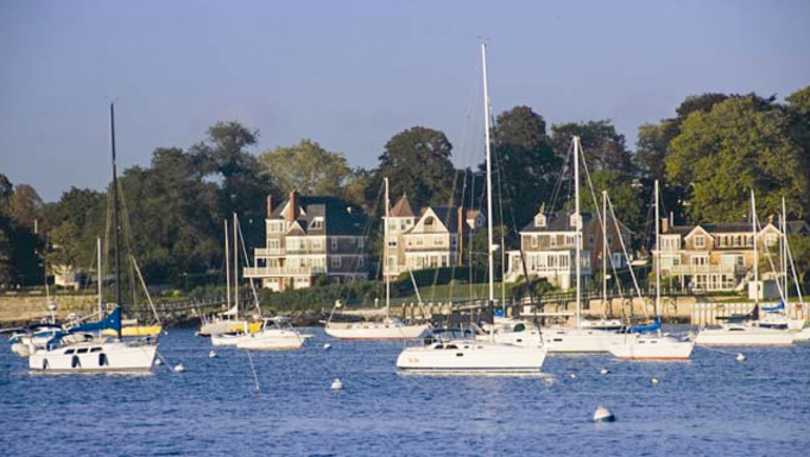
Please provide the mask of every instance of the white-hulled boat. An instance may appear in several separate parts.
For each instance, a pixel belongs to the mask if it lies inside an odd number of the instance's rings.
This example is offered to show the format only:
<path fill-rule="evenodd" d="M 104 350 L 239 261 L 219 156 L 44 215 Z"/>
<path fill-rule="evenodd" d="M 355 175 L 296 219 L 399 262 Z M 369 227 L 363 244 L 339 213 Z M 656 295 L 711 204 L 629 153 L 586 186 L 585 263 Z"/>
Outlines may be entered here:
<path fill-rule="evenodd" d="M 539 374 L 547 353 L 546 348 L 541 345 L 534 344 L 518 345 L 501 343 L 495 340 L 494 328 L 490 328 L 490 341 L 457 338 L 437 339 L 431 337 L 425 338 L 423 346 L 405 348 L 397 358 L 397 367 L 401 372 L 436 374 L 466 374 L 470 375 L 495 374 L 521 375 L 526 374 Z M 485 114 L 486 185 L 487 191 L 487 214 L 492 214 L 491 154 L 490 127 L 490 107 L 487 84 L 486 43 L 481 44 L 482 59 L 483 91 Z M 494 287 L 493 238 L 492 218 L 488 217 L 488 278 L 489 302 L 494 303 Z M 501 333 L 504 338 L 507 333 L 514 333 L 514 326 L 510 331 Z"/>
<path fill-rule="evenodd" d="M 757 327 L 745 322 L 728 322 L 723 324 L 718 328 L 710 328 L 702 329 L 697 335 L 695 339 L 695 344 L 706 346 L 787 346 L 792 344 L 795 338 L 796 334 L 785 330 Z"/>
<path fill-rule="evenodd" d="M 620 359 L 639 360 L 688 360 L 694 347 L 695 342 L 687 340 L 680 340 L 668 335 L 662 335 L 661 330 L 660 303 L 660 257 L 655 263 L 655 278 L 656 290 L 655 303 L 656 319 L 652 325 L 636 327 L 636 332 L 632 326 L 624 335 L 621 342 L 611 344 L 608 349 L 612 355 Z M 658 181 L 655 180 L 655 255 L 659 255 L 660 251 L 659 236 L 660 231 L 659 192 Z"/>
<path fill-rule="evenodd" d="M 290 325 L 289 319 L 279 316 L 274 318 L 264 319 L 262 330 L 256 333 L 244 335 L 236 344 L 237 348 L 253 350 L 293 350 L 301 348 L 305 342 L 312 335 L 305 335 L 298 332 L 295 328 Z"/>
<path fill-rule="evenodd" d="M 482 326 L 482 332 L 474 336 L 477 341 L 493 341 L 497 343 L 517 345 L 520 346 L 543 346 L 543 338 L 537 325 L 530 321 L 526 320 L 501 317 L 496 316 L 494 319 L 494 324 L 486 324 Z"/>
<path fill-rule="evenodd" d="M 9 339 L 11 351 L 22 357 L 27 357 L 36 350 L 44 348 L 49 340 L 64 330 L 60 326 L 47 324 L 42 326 L 35 327 L 28 332 L 23 332 L 12 334 Z"/>
<path fill-rule="evenodd" d="M 29 357 L 29 368 L 32 372 L 53 373 L 118 372 L 151 372 L 157 352 L 157 343 L 150 339 L 126 341 L 104 337 L 98 337 L 87 332 L 108 329 L 121 330 L 121 308 L 117 307 L 107 317 L 97 322 L 82 324 L 56 336 L 50 340 L 45 348 L 35 350 Z"/>
<path fill-rule="evenodd" d="M 325 326 L 325 333 L 330 336 L 341 339 L 370 340 L 384 340 L 413 339 L 421 337 L 430 328 L 430 324 L 406 324 L 394 317 L 388 317 L 381 321 L 345 322 L 328 322 Z"/>

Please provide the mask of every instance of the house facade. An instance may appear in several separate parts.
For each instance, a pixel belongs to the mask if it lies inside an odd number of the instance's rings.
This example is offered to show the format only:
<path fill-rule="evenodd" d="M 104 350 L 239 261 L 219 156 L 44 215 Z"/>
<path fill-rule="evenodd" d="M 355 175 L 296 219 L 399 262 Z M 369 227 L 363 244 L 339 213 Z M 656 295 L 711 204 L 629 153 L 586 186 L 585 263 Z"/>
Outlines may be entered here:
<path fill-rule="evenodd" d="M 753 277 L 754 247 L 754 237 L 750 223 L 701 224 L 688 226 L 671 226 L 666 218 L 661 221 L 660 252 L 653 250 L 654 265 L 660 258 L 661 272 L 665 284 L 685 290 L 700 292 L 715 291 L 742 291 Z M 775 274 L 769 264 L 773 262 L 776 271 L 780 271 L 781 259 L 778 246 L 782 231 L 770 221 L 756 234 L 756 240 L 759 251 L 761 277 L 766 278 Z M 808 228 L 806 224 L 800 221 L 792 221 L 787 224 L 789 234 L 808 234 Z"/>
<path fill-rule="evenodd" d="M 322 276 L 331 282 L 341 282 L 367 278 L 369 268 L 366 229 L 367 219 L 360 209 L 338 198 L 323 196 L 302 196 L 292 191 L 287 199 L 275 208 L 271 197 L 267 197 L 266 238 L 266 247 L 254 249 L 254 267 L 244 269 L 244 277 L 260 280 L 263 287 L 277 291 L 310 287 Z"/>
<path fill-rule="evenodd" d="M 482 223 L 483 217 L 479 211 L 450 206 L 444 207 L 428 207 L 415 212 L 406 196 L 403 195 L 389 212 L 388 218 L 384 218 L 387 230 L 387 242 L 385 248 L 385 266 L 384 271 L 387 276 L 395 277 L 404 272 L 423 269 L 462 265 L 463 249 L 473 233 Z"/>
<path fill-rule="evenodd" d="M 551 284 L 564 290 L 575 287 L 576 281 L 576 219 L 574 214 L 558 213 L 546 214 L 541 210 L 520 232 L 520 250 L 509 250 L 507 270 L 505 277 L 506 281 L 513 282 L 524 276 L 524 258 L 526 272 L 530 278 L 544 278 Z M 589 213 L 581 213 L 582 239 L 580 262 L 583 281 L 590 280 L 602 264 L 602 227 L 598 220 Z M 618 229 L 608 220 L 607 237 L 608 252 L 611 257 L 607 262 L 610 270 L 611 261 L 616 269 L 623 268 L 627 265 L 618 234 L 621 233 L 624 238 L 625 245 L 629 247 L 630 231 L 620 225 Z"/>

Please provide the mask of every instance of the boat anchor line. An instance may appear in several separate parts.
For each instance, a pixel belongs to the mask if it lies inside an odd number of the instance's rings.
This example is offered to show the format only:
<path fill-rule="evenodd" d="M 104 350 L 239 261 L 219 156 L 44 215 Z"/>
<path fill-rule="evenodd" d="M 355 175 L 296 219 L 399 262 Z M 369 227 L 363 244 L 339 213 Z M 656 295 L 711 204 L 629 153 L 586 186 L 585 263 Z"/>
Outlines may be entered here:
<path fill-rule="evenodd" d="M 253 361 L 252 356 L 249 350 L 243 350 L 247 356 L 254 381 L 255 387 L 255 393 L 258 395 L 261 391 L 256 369 Z"/>
<path fill-rule="evenodd" d="M 171 373 L 175 373 L 177 372 L 173 369 L 174 365 L 170 364 L 167 358 L 158 351 L 156 353 L 157 357 L 161 360 L 163 366 L 164 365 Z"/>

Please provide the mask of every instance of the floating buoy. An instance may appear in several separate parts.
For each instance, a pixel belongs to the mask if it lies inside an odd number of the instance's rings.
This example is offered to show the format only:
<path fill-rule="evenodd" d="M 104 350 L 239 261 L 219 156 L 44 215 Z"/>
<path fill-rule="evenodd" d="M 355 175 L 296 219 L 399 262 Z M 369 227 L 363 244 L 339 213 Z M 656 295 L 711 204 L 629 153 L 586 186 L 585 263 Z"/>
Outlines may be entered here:
<path fill-rule="evenodd" d="M 327 343 L 326 342 L 323 346 L 324 351 L 325 350 L 328 350 L 332 348 L 331 344 Z"/>
<path fill-rule="evenodd" d="M 746 360 L 746 356 L 744 354 L 740 353 L 738 353 L 736 357 L 736 361 L 740 362 L 744 362 Z"/>
<path fill-rule="evenodd" d="M 593 416 L 593 421 L 598 423 L 599 422 L 614 422 L 616 419 L 612 412 L 611 412 L 606 408 L 602 406 L 598 406 Z"/>
<path fill-rule="evenodd" d="M 177 373 L 181 373 L 185 371 L 185 368 L 183 364 L 181 363 L 179 364 L 178 364 L 174 367 L 173 371 Z"/>
<path fill-rule="evenodd" d="M 576 374 L 574 373 L 570 373 L 569 376 L 572 379 L 576 379 Z"/>
<path fill-rule="evenodd" d="M 610 371 L 606 368 L 602 368 L 600 371 L 600 374 L 605 375 L 607 375 L 609 372 Z"/>
<path fill-rule="evenodd" d="M 216 358 L 217 356 L 216 352 L 214 350 L 210 350 L 208 356 L 210 358 Z"/>
<path fill-rule="evenodd" d="M 651 384 L 656 385 L 660 382 L 659 381 L 656 377 L 652 377 L 654 378 L 651 378 Z"/>
<path fill-rule="evenodd" d="M 158 366 L 162 364 L 162 362 L 159 358 L 155 360 L 154 364 L 157 366 Z"/>
<path fill-rule="evenodd" d="M 343 387 L 343 385 L 340 379 L 339 378 L 335 378 L 331 385 L 331 390 L 341 390 Z"/>

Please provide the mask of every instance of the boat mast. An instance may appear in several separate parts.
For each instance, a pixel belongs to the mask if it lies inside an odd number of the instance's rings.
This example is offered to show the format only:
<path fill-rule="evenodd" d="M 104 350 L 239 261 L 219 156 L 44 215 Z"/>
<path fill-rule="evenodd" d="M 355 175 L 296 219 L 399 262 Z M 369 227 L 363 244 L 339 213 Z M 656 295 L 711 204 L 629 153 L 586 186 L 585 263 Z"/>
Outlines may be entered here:
<path fill-rule="evenodd" d="M 385 298 L 386 318 L 389 318 L 390 302 L 390 281 L 388 267 L 388 241 L 390 201 L 389 198 L 389 181 L 388 177 L 384 177 L 385 191 L 385 206 L 383 250 L 383 272 L 385 283 L 385 291 L 386 295 Z"/>
<path fill-rule="evenodd" d="M 104 315 L 102 296 L 102 256 L 101 252 L 102 246 L 100 237 L 97 237 L 97 284 L 98 304 L 99 320 L 103 319 Z"/>
<path fill-rule="evenodd" d="M 119 239 L 120 233 L 119 210 L 118 187 L 117 178 L 115 128 L 114 113 L 114 103 L 110 103 L 110 110 L 111 143 L 112 161 L 113 187 L 113 216 L 115 259 L 115 286 L 116 306 L 122 307 L 122 294 L 120 282 L 121 281 L 120 272 L 120 243 Z M 118 339 L 122 337 L 120 326 L 118 329 Z"/>
<path fill-rule="evenodd" d="M 481 43 L 483 86 L 484 114 L 485 136 L 486 166 L 487 208 L 488 244 L 488 295 L 490 307 L 494 302 L 494 276 L 493 253 L 493 226 L 492 221 L 493 217 L 492 204 L 491 158 L 490 119 L 490 113 L 488 89 L 487 74 L 486 41 Z"/>
<path fill-rule="evenodd" d="M 655 268 L 656 288 L 655 307 L 656 317 L 660 319 L 660 239 L 660 215 L 659 184 L 658 180 L 655 180 L 655 228 Z"/>
<path fill-rule="evenodd" d="M 236 307 L 236 317 L 239 318 L 239 308 L 238 275 L 238 263 L 237 234 L 237 216 L 235 212 L 233 214 L 233 229 L 234 251 L 233 280 L 234 300 L 234 304 Z"/>
<path fill-rule="evenodd" d="M 226 288 L 226 306 L 228 311 L 230 311 L 231 304 L 230 285 L 230 258 L 229 243 L 228 222 L 227 217 L 224 221 L 224 230 L 225 264 Z"/>
<path fill-rule="evenodd" d="M 753 266 L 754 272 L 755 294 L 754 303 L 755 301 L 755 311 L 759 305 L 759 295 L 758 260 L 757 233 L 756 215 L 755 196 L 752 188 L 750 194 L 751 196 L 751 206 L 752 224 L 753 246 Z"/>
<path fill-rule="evenodd" d="M 780 224 L 782 232 L 781 243 L 781 250 L 780 254 L 782 259 L 782 269 L 784 276 L 784 287 L 785 302 L 786 307 L 789 294 L 788 271 L 787 250 L 787 217 L 785 200 L 784 195 L 781 200 L 782 206 L 782 211 Z M 785 312 L 787 313 L 787 307 Z"/>
<path fill-rule="evenodd" d="M 579 328 L 581 324 L 581 234 L 579 186 L 579 162 L 580 140 L 579 136 L 573 136 L 574 167 L 575 195 L 575 212 L 574 216 L 575 222 L 575 260 L 574 258 L 576 277 L 576 327 Z"/>
<path fill-rule="evenodd" d="M 602 194 L 602 261 L 603 259 L 602 266 L 603 278 L 602 284 L 603 302 L 603 314 L 605 314 L 605 308 L 607 304 L 607 251 L 608 253 L 607 244 L 607 191 L 603 189 Z"/>

